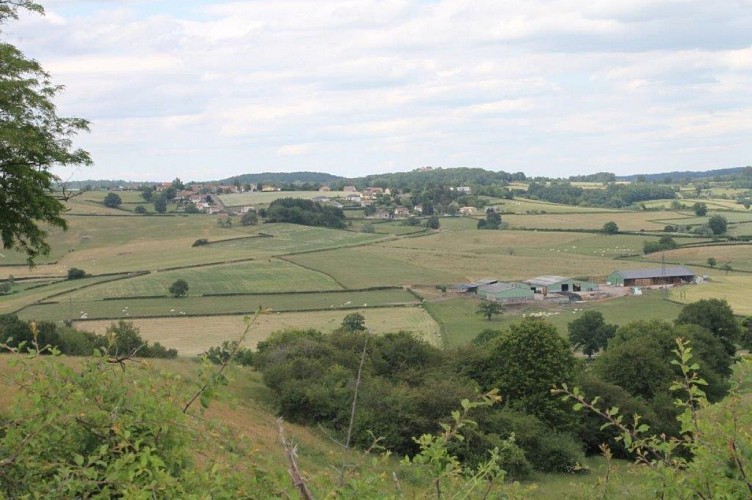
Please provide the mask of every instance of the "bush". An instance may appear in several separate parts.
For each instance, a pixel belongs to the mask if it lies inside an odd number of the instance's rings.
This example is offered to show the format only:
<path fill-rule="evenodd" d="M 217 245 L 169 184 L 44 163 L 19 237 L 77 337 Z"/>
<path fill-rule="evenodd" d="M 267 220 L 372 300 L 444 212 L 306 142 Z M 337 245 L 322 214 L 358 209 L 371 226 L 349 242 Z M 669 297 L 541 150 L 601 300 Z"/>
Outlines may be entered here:
<path fill-rule="evenodd" d="M 194 241 L 194 242 L 192 245 L 192 247 L 196 247 L 208 245 L 209 244 L 209 240 L 205 238 L 201 238 Z"/>
<path fill-rule="evenodd" d="M 602 232 L 606 234 L 617 234 L 619 231 L 618 225 L 614 222 L 612 221 L 608 221 L 610 222 L 605 223 L 602 228 Z"/>
<path fill-rule="evenodd" d="M 374 224 L 366 223 L 360 227 L 360 232 L 363 233 L 371 234 L 375 233 L 375 229 L 373 225 Z"/>
<path fill-rule="evenodd" d="M 103 203 L 104 205 L 110 208 L 115 208 L 119 207 L 122 203 L 120 196 L 115 193 L 111 192 L 104 197 Z"/>
<path fill-rule="evenodd" d="M 233 361 L 237 364 L 243 366 L 250 366 L 253 364 L 254 356 L 252 349 L 238 347 L 236 351 L 236 348 L 238 341 L 223 341 L 220 346 L 214 346 L 201 355 L 204 356 L 213 364 L 224 364 L 229 360 L 232 353 L 234 351 Z"/>
<path fill-rule="evenodd" d="M 86 277 L 86 273 L 84 270 L 73 267 L 68 270 L 67 275 L 67 279 L 71 280 L 80 279 Z"/>
<path fill-rule="evenodd" d="M 188 283 L 184 280 L 178 278 L 168 289 L 168 290 L 172 296 L 177 298 L 182 297 L 186 295 L 189 289 Z"/>
<path fill-rule="evenodd" d="M 567 434 L 552 432 L 548 432 L 541 436 L 539 454 L 536 455 L 534 462 L 538 470 L 545 472 L 573 472 L 578 463 L 582 462 L 584 458 L 582 447 L 575 438 Z"/>

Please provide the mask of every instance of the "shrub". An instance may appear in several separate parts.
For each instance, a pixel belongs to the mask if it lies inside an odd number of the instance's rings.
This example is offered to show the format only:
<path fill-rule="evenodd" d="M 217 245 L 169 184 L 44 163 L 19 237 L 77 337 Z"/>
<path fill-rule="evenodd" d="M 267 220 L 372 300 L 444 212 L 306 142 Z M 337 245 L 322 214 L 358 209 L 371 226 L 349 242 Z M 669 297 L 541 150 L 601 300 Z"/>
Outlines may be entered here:
<path fill-rule="evenodd" d="M 205 238 L 202 238 L 195 240 L 194 243 L 193 242 L 192 247 L 204 246 L 209 244 L 209 240 Z"/>
<path fill-rule="evenodd" d="M 172 296 L 177 298 L 182 297 L 186 295 L 189 289 L 188 283 L 184 280 L 178 278 L 168 289 L 168 290 Z"/>
<path fill-rule="evenodd" d="M 146 209 L 143 205 L 139 205 L 134 208 L 134 213 L 139 214 L 144 214 L 148 211 Z"/>
<path fill-rule="evenodd" d="M 115 193 L 111 192 L 105 196 L 103 201 L 104 205 L 110 208 L 115 208 L 119 207 L 122 203 L 120 196 Z"/>
<path fill-rule="evenodd" d="M 67 278 L 70 280 L 80 279 L 86 277 L 86 273 L 84 270 L 73 267 L 68 270 L 67 274 Z"/>

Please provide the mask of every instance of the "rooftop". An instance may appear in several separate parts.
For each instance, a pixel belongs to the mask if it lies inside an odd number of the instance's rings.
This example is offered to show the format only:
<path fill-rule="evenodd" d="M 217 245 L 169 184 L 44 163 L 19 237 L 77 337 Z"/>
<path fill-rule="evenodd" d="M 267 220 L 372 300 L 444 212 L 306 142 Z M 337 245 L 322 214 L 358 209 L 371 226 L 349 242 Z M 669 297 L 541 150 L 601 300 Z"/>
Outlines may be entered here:
<path fill-rule="evenodd" d="M 539 286 L 549 286 L 561 282 L 569 280 L 570 278 L 560 276 L 548 275 L 543 276 L 539 276 L 525 281 L 525 283 L 532 285 Z"/>
<path fill-rule="evenodd" d="M 522 285 L 518 283 L 508 283 L 499 282 L 495 283 L 482 286 L 478 289 L 486 292 L 493 293 L 497 293 L 505 291 L 522 287 Z"/>

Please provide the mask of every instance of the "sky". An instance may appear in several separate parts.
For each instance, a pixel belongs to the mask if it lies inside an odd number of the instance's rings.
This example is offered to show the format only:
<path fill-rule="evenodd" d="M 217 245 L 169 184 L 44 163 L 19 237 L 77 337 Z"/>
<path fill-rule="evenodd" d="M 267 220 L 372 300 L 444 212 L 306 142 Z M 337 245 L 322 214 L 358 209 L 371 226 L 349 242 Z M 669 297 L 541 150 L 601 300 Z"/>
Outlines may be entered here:
<path fill-rule="evenodd" d="M 75 144 L 91 151 L 95 165 L 57 172 L 65 179 L 206 180 L 267 171 L 322 171 L 349 177 L 424 167 L 474 167 L 556 177 L 607 171 L 628 174 L 738 167 L 752 162 L 752 0 L 248 0 L 42 0 L 47 16 L 30 15 L 3 27 L 3 37 L 40 62 L 66 90 L 56 99 L 60 114 L 90 119 L 91 133 L 78 137 Z"/>

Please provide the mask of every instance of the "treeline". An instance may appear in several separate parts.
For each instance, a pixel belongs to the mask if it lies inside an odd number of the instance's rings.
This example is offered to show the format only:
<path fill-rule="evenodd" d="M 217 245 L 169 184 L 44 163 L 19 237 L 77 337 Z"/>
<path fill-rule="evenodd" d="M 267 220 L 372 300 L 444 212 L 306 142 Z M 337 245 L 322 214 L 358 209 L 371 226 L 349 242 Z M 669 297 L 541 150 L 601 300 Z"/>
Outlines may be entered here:
<path fill-rule="evenodd" d="M 476 411 L 472 418 L 478 425 L 465 431 L 463 440 L 453 445 L 452 452 L 466 464 L 478 464 L 491 448 L 500 448 L 502 466 L 512 477 L 521 478 L 533 471 L 572 471 L 585 454 L 598 454 L 600 443 L 607 442 L 615 456 L 631 456 L 614 429 L 603 428 L 599 417 L 571 412 L 571 407 L 551 395 L 552 386 L 578 386 L 591 397 L 599 394 L 605 407 L 618 407 L 627 422 L 639 414 L 652 433 L 678 437 L 680 430 L 671 385 L 682 373 L 673 363 L 676 337 L 690 340 L 709 401 L 718 401 L 728 392 L 736 341 L 750 344 L 725 301 L 707 300 L 686 306 L 674 324 L 662 321 L 637 321 L 618 328 L 584 318 L 583 334 L 601 336 L 595 344 L 574 336 L 571 343 L 590 354 L 605 349 L 592 363 L 574 358 L 571 345 L 544 319 L 528 318 L 504 331 L 485 330 L 469 345 L 453 350 L 441 350 L 405 331 L 374 336 L 346 323 L 329 335 L 316 330 L 289 330 L 275 333 L 259 344 L 252 363 L 261 371 L 264 383 L 275 392 L 279 412 L 286 420 L 325 427 L 335 435 L 344 436 L 349 428 L 354 390 L 358 387 L 357 407 L 352 424 L 353 445 L 366 449 L 377 443 L 394 453 L 411 456 L 419 451 L 414 436 L 435 432 L 459 400 L 497 388 L 504 399 L 501 405 Z"/>
<path fill-rule="evenodd" d="M 311 200 L 298 199 L 294 198 L 280 198 L 271 203 L 265 213 L 266 223 L 283 222 L 312 226 L 319 226 L 342 229 L 346 227 L 345 215 L 341 209 L 332 206 L 320 204 Z"/>
<path fill-rule="evenodd" d="M 608 183 L 615 182 L 616 178 L 615 174 L 608 172 L 597 172 L 599 173 L 584 175 L 574 176 L 570 176 L 569 179 L 572 182 L 593 182 Z"/>
<path fill-rule="evenodd" d="M 362 189 L 366 187 L 378 187 L 407 192 L 420 191 L 429 186 L 445 186 L 449 187 L 466 186 L 470 187 L 475 194 L 485 194 L 491 196 L 497 195 L 480 191 L 503 189 L 509 182 L 526 180 L 525 174 L 521 172 L 511 174 L 503 171 L 495 172 L 479 168 L 463 168 L 435 168 L 435 169 L 372 175 L 350 180 L 357 188 Z M 337 186 L 344 185 L 344 181 L 335 185 Z"/>
<path fill-rule="evenodd" d="M 327 173 L 319 172 L 302 171 L 300 172 L 268 172 L 249 174 L 244 174 L 216 181 L 221 184 L 266 184 L 295 186 L 304 185 L 315 186 L 316 190 L 323 184 L 328 184 L 344 179 L 341 177 Z"/>
<path fill-rule="evenodd" d="M 13 349 L 33 349 L 37 345 L 40 349 L 48 346 L 66 355 L 77 356 L 90 356 L 97 350 L 103 349 L 113 354 L 122 355 L 132 355 L 145 358 L 177 358 L 178 350 L 165 348 L 158 342 L 150 343 L 141 337 L 139 329 L 130 322 L 121 320 L 108 328 L 105 335 L 99 335 L 91 332 L 81 331 L 71 327 L 60 327 L 51 322 L 33 322 L 20 320 L 16 315 L 0 315 L 0 352 L 7 352 Z"/>
<path fill-rule="evenodd" d="M 610 184 L 604 189 L 584 189 L 573 185 L 567 182 L 553 182 L 549 184 L 533 182 L 528 187 L 527 196 L 532 199 L 564 204 L 587 206 L 615 208 L 622 208 L 640 202 L 659 199 L 672 199 L 676 197 L 673 187 L 646 183 L 630 184 Z"/>

